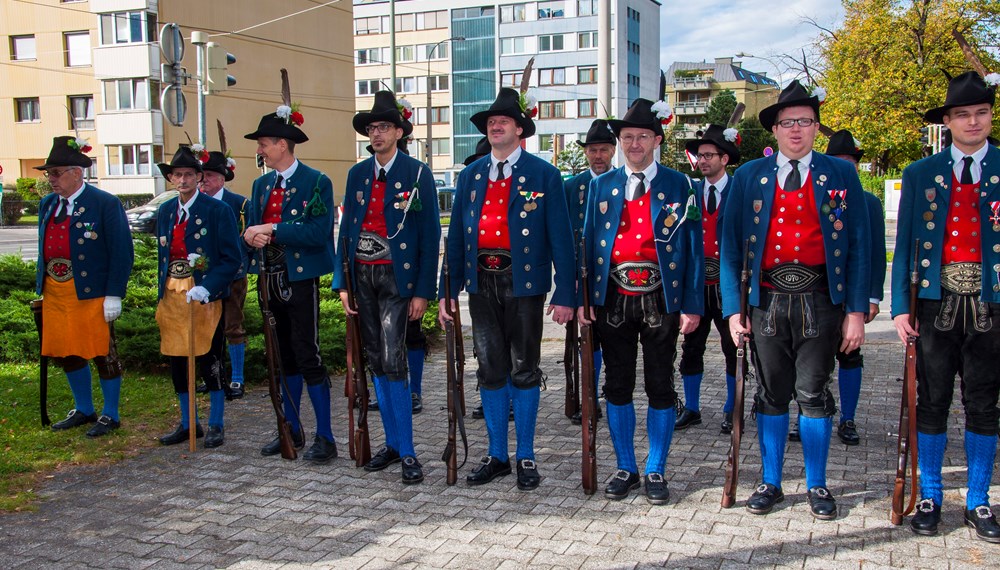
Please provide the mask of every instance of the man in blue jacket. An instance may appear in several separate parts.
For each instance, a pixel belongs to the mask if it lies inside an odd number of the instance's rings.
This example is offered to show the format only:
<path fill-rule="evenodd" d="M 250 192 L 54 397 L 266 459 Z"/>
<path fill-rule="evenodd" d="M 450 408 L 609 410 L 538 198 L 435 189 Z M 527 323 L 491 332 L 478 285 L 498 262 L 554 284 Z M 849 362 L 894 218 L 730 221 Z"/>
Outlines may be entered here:
<path fill-rule="evenodd" d="M 439 300 L 457 309 L 457 294 L 464 288 L 468 292 L 474 344 L 479 365 L 477 376 L 489 440 L 489 453 L 466 479 L 469 485 L 481 485 L 512 472 L 508 451 L 508 411 L 512 401 L 517 442 L 516 454 L 518 489 L 533 490 L 541 483 L 534 456 L 534 436 L 542 376 L 539 366 L 545 296 L 553 282 L 552 269 L 555 265 L 555 288 L 548 311 L 557 323 L 564 324 L 573 318 L 575 273 L 572 237 L 559 171 L 550 164 L 524 151 L 519 142 L 533 135 L 536 130 L 523 96 L 511 89 L 502 87 L 491 107 L 472 116 L 470 120 L 490 141 L 492 152 L 469 165 L 459 175 L 447 243 L 447 261 L 451 270 L 451 292 L 456 298 Z M 439 316 L 442 326 L 449 315 L 441 309 Z"/>
<path fill-rule="evenodd" d="M 947 440 L 947 427 L 956 375 L 961 377 L 961 393 L 965 414 L 964 444 L 967 464 L 966 524 L 975 529 L 977 538 L 994 543 L 1000 542 L 1000 528 L 990 508 L 989 491 L 996 454 L 1000 388 L 1000 370 L 995 361 L 1000 347 L 1000 150 L 989 144 L 996 88 L 971 70 L 951 79 L 944 104 L 923 115 L 928 123 L 942 123 L 951 131 L 953 143 L 942 151 L 904 169 L 891 286 L 891 311 L 900 340 L 917 336 L 917 438 L 921 499 L 910 528 L 920 535 L 936 535 L 943 502 L 942 467 Z M 915 263 L 918 276 L 918 306 L 910 307 L 910 273 Z M 907 322 L 915 311 L 916 329 Z"/>
<path fill-rule="evenodd" d="M 374 383 L 387 444 L 363 467 L 369 472 L 380 471 L 397 462 L 402 462 L 402 484 L 415 484 L 423 481 L 423 471 L 414 451 L 412 424 L 412 401 L 408 378 L 406 343 L 407 322 L 420 320 L 436 291 L 437 261 L 439 253 L 440 227 L 435 184 L 429 166 L 399 151 L 397 143 L 404 135 L 404 119 L 394 95 L 388 91 L 378 91 L 370 112 L 359 112 L 352 121 L 355 131 L 369 136 L 374 156 L 352 167 L 348 174 L 340 234 L 341 243 L 337 250 L 332 289 L 339 290 L 346 313 L 359 315 L 362 339 L 374 377 Z M 350 310 L 342 264 L 345 256 L 351 271 L 358 311 Z"/>
<path fill-rule="evenodd" d="M 606 370 L 604 392 L 607 404 L 607 417 L 618 468 L 604 491 L 607 498 L 620 501 L 641 485 L 634 447 L 636 419 L 633 395 L 635 387 L 638 344 L 643 346 L 644 389 L 649 400 L 647 419 L 649 450 L 644 471 L 647 502 L 655 505 L 666 504 L 670 495 L 664 475 L 676 418 L 677 394 L 672 383 L 678 333 L 689 334 L 697 328 L 703 310 L 704 267 L 699 210 L 688 177 L 654 162 L 663 138 L 662 121 L 672 114 L 665 103 L 636 98 L 622 119 L 609 121 L 625 157 L 625 165 L 591 181 L 584 228 L 586 264 L 589 269 L 591 315 L 580 308 L 577 315 L 583 325 L 593 323 L 602 341 Z"/>
<path fill-rule="evenodd" d="M 54 137 L 52 149 L 45 163 L 36 168 L 44 173 L 54 191 L 42 200 L 39 207 L 39 244 L 36 268 L 36 292 L 44 296 L 42 312 L 43 324 L 41 354 L 54 358 L 66 374 L 74 398 L 74 407 L 64 419 L 52 425 L 53 430 L 63 430 L 95 423 L 85 434 L 89 437 L 100 437 L 120 427 L 119 405 L 122 368 L 109 324 L 120 316 L 134 255 L 132 241 L 122 203 L 115 197 L 83 181 L 84 170 L 93 163 L 85 153 L 89 148 L 85 140 L 67 136 Z M 95 360 L 105 404 L 100 416 L 95 413 L 89 359 Z"/>
<path fill-rule="evenodd" d="M 835 401 L 829 389 L 837 350 L 852 352 L 864 342 L 864 317 L 869 309 L 870 237 L 864 195 L 855 169 L 850 163 L 811 151 L 819 126 L 819 99 L 794 80 L 780 95 L 777 102 L 759 112 L 763 127 L 772 130 L 778 142 L 778 152 L 770 157 L 754 160 L 740 167 L 734 175 L 722 224 L 721 257 L 721 288 L 724 316 L 728 319 L 732 336 L 752 333 L 758 388 L 755 399 L 759 440 L 763 465 L 763 480 L 746 503 L 752 514 L 766 514 L 784 498 L 781 486 L 785 444 L 789 426 L 789 404 L 794 397 L 803 410 L 799 418 L 809 502 L 813 516 L 824 521 L 837 518 L 836 502 L 826 485 L 826 470 Z M 751 271 L 748 300 L 749 318 L 740 325 L 740 276 L 745 254 Z"/>

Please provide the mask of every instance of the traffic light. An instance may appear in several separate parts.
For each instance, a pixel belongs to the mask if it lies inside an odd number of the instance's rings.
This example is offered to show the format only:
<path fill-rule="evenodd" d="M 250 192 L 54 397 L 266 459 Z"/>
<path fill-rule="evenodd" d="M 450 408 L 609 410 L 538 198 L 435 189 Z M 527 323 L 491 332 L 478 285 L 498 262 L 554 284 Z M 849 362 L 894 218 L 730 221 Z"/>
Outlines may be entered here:
<path fill-rule="evenodd" d="M 920 141 L 921 146 L 927 146 L 931 145 L 930 134 L 930 126 L 924 126 L 919 129 L 921 134 Z"/>
<path fill-rule="evenodd" d="M 206 68 L 204 82 L 204 91 L 206 95 L 210 95 L 224 91 L 228 88 L 236 84 L 236 79 L 232 75 L 228 75 L 228 65 L 236 63 L 236 57 L 228 52 L 219 44 L 210 41 L 206 45 Z"/>

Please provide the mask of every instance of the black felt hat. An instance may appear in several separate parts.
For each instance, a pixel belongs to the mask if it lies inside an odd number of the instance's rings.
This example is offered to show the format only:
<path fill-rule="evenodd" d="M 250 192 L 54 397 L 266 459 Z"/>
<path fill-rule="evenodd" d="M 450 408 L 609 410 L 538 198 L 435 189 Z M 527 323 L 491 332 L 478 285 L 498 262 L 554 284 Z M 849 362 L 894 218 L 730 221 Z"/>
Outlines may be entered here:
<path fill-rule="evenodd" d="M 952 108 L 962 106 L 976 105 L 986 103 L 992 107 L 995 103 L 996 87 L 987 85 L 983 78 L 976 71 L 968 71 L 951 79 L 948 86 L 946 98 L 944 105 L 927 111 L 924 116 L 926 122 L 938 124 L 942 124 L 944 115 Z"/>
<path fill-rule="evenodd" d="M 367 126 L 373 123 L 383 121 L 389 122 L 400 128 L 404 128 L 404 119 L 399 109 L 395 95 L 391 92 L 386 90 L 375 92 L 373 105 L 371 110 L 367 112 L 359 112 L 353 117 L 352 124 L 355 131 L 364 136 L 368 136 L 366 130 Z"/>
<path fill-rule="evenodd" d="M 83 153 L 79 147 L 76 137 L 68 136 L 60 136 L 53 139 L 53 145 L 46 161 L 43 165 L 34 168 L 38 170 L 47 170 L 54 167 L 75 166 L 83 168 L 89 168 L 92 164 L 92 160 Z"/>
<path fill-rule="evenodd" d="M 698 148 L 703 144 L 711 144 L 717 147 L 721 152 L 726 154 L 729 158 L 728 165 L 734 165 L 740 161 L 740 153 L 735 140 L 731 142 L 726 139 L 725 134 L 726 128 L 720 125 L 710 124 L 703 134 L 701 138 L 686 142 L 685 147 L 688 152 L 694 155 L 698 154 Z"/>
<path fill-rule="evenodd" d="M 470 119 L 480 132 L 486 135 L 487 131 L 486 127 L 487 121 L 491 116 L 506 116 L 515 120 L 522 130 L 521 138 L 525 139 L 534 135 L 536 129 L 533 121 L 526 111 L 522 110 L 520 103 L 520 94 L 513 89 L 504 87 L 500 89 L 496 99 L 487 110 L 476 113 Z"/>
<path fill-rule="evenodd" d="M 480 158 L 490 153 L 492 149 L 488 139 L 488 137 L 483 136 L 477 143 L 474 154 L 467 156 L 463 162 L 464 166 L 468 166 Z"/>
<path fill-rule="evenodd" d="M 609 144 L 616 145 L 617 140 L 607 120 L 603 119 L 595 119 L 592 123 L 586 135 L 585 139 L 576 141 L 579 146 L 584 147 L 591 144 Z"/>
<path fill-rule="evenodd" d="M 820 118 L 820 104 L 819 97 L 811 94 L 797 80 L 793 80 L 780 94 L 776 103 L 761 110 L 758 117 L 763 127 L 769 131 L 773 128 L 779 111 L 787 107 L 800 106 L 804 106 L 811 107 L 815 112 L 817 122 Z"/>
<path fill-rule="evenodd" d="M 235 175 L 233 169 L 230 169 L 227 157 L 222 152 L 216 151 L 211 151 L 208 160 L 204 163 L 203 168 L 206 171 L 211 171 L 216 172 L 224 176 L 226 182 L 233 180 Z"/>
<path fill-rule="evenodd" d="M 252 133 L 245 135 L 246 139 L 256 140 L 262 137 L 270 137 L 283 138 L 291 141 L 297 144 L 305 142 L 309 140 L 303 131 L 289 120 L 282 118 L 275 112 L 262 117 L 259 123 L 257 130 Z"/>
<path fill-rule="evenodd" d="M 853 135 L 846 129 L 835 132 L 830 138 L 825 154 L 833 156 L 842 155 L 848 155 L 853 156 L 859 162 L 865 152 L 860 147 Z"/>
<path fill-rule="evenodd" d="M 664 136 L 662 125 L 662 121 L 653 109 L 654 102 L 643 98 L 636 98 L 632 103 L 622 119 L 612 119 L 607 121 L 609 125 L 616 137 L 620 135 L 621 129 L 629 127 L 647 129 L 652 131 L 656 135 L 662 137 Z"/>
<path fill-rule="evenodd" d="M 199 173 L 203 172 L 203 164 L 195 155 L 189 145 L 180 145 L 178 149 L 173 156 L 169 164 L 163 163 L 158 163 L 158 167 L 165 178 L 169 176 L 174 168 L 193 168 Z"/>

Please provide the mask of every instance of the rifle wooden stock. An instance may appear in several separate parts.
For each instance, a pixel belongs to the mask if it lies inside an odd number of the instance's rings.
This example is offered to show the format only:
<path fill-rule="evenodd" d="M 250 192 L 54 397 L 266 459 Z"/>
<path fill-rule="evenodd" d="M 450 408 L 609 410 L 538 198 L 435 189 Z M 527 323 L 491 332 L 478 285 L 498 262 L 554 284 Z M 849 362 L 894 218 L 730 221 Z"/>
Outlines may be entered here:
<path fill-rule="evenodd" d="M 579 321 L 579 350 L 573 356 L 573 361 L 580 375 L 576 380 L 581 396 L 581 404 L 580 408 L 581 418 L 583 454 L 582 465 L 582 486 L 586 495 L 595 494 L 597 487 L 597 463 L 596 454 L 597 432 L 597 401 L 594 359 L 594 344 L 592 326 Z M 592 308 L 590 301 L 590 290 L 586 260 L 585 240 L 581 240 L 581 251 L 579 257 L 581 261 L 580 274 L 580 283 L 583 300 L 582 304 L 585 316 L 589 319 Z M 575 329 L 577 323 L 577 319 L 567 325 Z"/>
<path fill-rule="evenodd" d="M 455 333 L 456 364 L 457 378 L 457 389 L 460 401 L 460 405 L 461 415 L 464 417 L 466 413 L 466 403 L 464 389 L 464 380 L 465 356 L 463 331 L 460 311 L 451 312 L 449 307 L 449 312 L 453 318 Z"/>
<path fill-rule="evenodd" d="M 446 483 L 450 486 L 456 484 L 460 466 L 457 461 L 457 441 L 460 433 L 464 445 L 465 455 L 462 463 L 463 467 L 468 456 L 468 445 L 464 422 L 464 393 L 462 376 L 464 372 L 464 352 L 461 340 L 460 311 L 451 309 L 452 300 L 450 282 L 450 272 L 448 268 L 446 252 L 442 270 L 444 285 L 444 304 L 438 307 L 453 319 L 444 321 L 446 340 L 446 378 L 448 427 L 447 443 L 441 459 L 446 463 Z"/>
<path fill-rule="evenodd" d="M 747 347 L 748 335 L 742 333 L 738 336 L 737 353 L 733 418 L 733 426 L 731 434 L 731 444 L 728 454 L 725 480 L 721 504 L 722 508 L 731 508 L 735 503 L 735 497 L 738 483 L 741 441 L 744 429 L 744 407 L 746 376 L 748 372 L 747 361 Z M 743 249 L 743 263 L 740 278 L 740 309 L 738 318 L 740 325 L 745 327 L 748 313 L 749 272 L 749 241 L 745 241 Z"/>
<path fill-rule="evenodd" d="M 897 467 L 892 497 L 890 518 L 893 525 L 901 525 L 904 517 L 912 512 L 916 504 L 918 493 L 917 462 L 918 452 L 917 445 L 916 400 L 917 373 L 916 366 L 916 337 L 910 336 L 906 341 L 902 392 L 901 396 L 897 446 Z M 919 239 L 914 246 L 914 258 L 910 276 L 909 326 L 915 329 L 919 276 L 918 271 Z M 907 471 L 908 466 L 910 471 L 910 494 L 908 503 L 905 498 Z"/>
<path fill-rule="evenodd" d="M 44 427 L 52 424 L 47 412 L 48 367 L 48 357 L 41 353 L 43 328 L 42 315 L 42 310 L 43 298 L 31 300 L 30 306 L 37 329 L 39 341 L 39 401 L 41 422 Z"/>
<path fill-rule="evenodd" d="M 579 361 L 580 351 L 577 319 L 573 318 L 566 326 L 566 337 L 564 349 L 563 362 L 566 379 L 566 388 L 564 408 L 564 414 L 568 419 L 580 412 L 580 372 Z"/>
<path fill-rule="evenodd" d="M 258 252 L 259 267 L 258 292 L 260 297 L 267 368 L 269 394 L 276 417 L 280 454 L 283 459 L 290 460 L 295 460 L 297 456 L 291 432 L 291 424 L 284 415 L 280 386 L 286 384 L 280 356 L 280 349 L 277 341 L 276 320 L 269 306 L 269 293 L 267 283 L 267 271 L 263 247 Z"/>
<path fill-rule="evenodd" d="M 350 454 L 359 468 L 371 461 L 371 448 L 368 423 L 369 394 L 367 380 L 367 366 L 358 316 L 349 314 L 345 310 L 347 361 L 346 389 L 348 398 L 349 434 Z M 349 308 L 356 313 L 358 308 L 353 286 L 353 277 L 348 256 L 346 236 L 341 236 L 341 245 L 343 249 L 342 262 L 344 282 Z M 357 423 L 354 422 L 354 409 L 356 405 L 358 409 Z"/>

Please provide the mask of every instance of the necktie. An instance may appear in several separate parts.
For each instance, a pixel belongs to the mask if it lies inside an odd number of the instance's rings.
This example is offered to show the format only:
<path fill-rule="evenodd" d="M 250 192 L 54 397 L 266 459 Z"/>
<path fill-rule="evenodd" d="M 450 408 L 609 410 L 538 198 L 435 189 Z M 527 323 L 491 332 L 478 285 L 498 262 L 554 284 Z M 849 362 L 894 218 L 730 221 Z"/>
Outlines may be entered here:
<path fill-rule="evenodd" d="M 799 160 L 790 160 L 789 164 L 792 168 L 791 172 L 787 175 L 783 186 L 783 190 L 788 191 L 792 191 L 800 189 L 802 184 L 800 171 L 798 170 Z"/>
<path fill-rule="evenodd" d="M 181 208 L 178 214 L 178 225 L 185 223 L 188 217 L 188 213 L 186 209 L 182 208 Z"/>
<path fill-rule="evenodd" d="M 59 204 L 58 209 L 53 219 L 54 223 L 61 224 L 67 218 L 69 209 L 69 204 L 67 198 L 59 198 Z"/>
<path fill-rule="evenodd" d="M 377 180 L 380 182 L 386 182 L 386 172 L 384 168 L 380 168 Z"/>
<path fill-rule="evenodd" d="M 972 156 L 966 156 L 963 158 L 964 166 L 961 174 L 960 183 L 964 185 L 967 184 L 973 184 L 974 182 L 971 169 L 971 166 L 974 160 Z"/>
<path fill-rule="evenodd" d="M 641 173 L 634 173 L 633 175 L 638 181 L 638 183 L 633 190 L 633 195 L 632 200 L 637 199 L 641 197 L 645 194 L 646 190 L 645 184 L 644 182 L 645 178 L 645 174 L 640 172 Z"/>
<path fill-rule="evenodd" d="M 283 189 L 283 184 L 284 180 L 282 175 L 278 174 L 276 178 L 274 189 L 279 190 Z"/>
<path fill-rule="evenodd" d="M 509 161 L 505 160 L 504 161 L 500 161 L 497 165 L 498 172 L 497 176 L 497 180 L 503 180 L 506 178 L 505 173 L 505 165 L 507 165 Z"/>
<path fill-rule="evenodd" d="M 707 204 L 707 211 L 709 215 L 714 214 L 717 208 L 716 187 L 715 185 L 710 185 L 709 190 L 709 196 Z"/>

